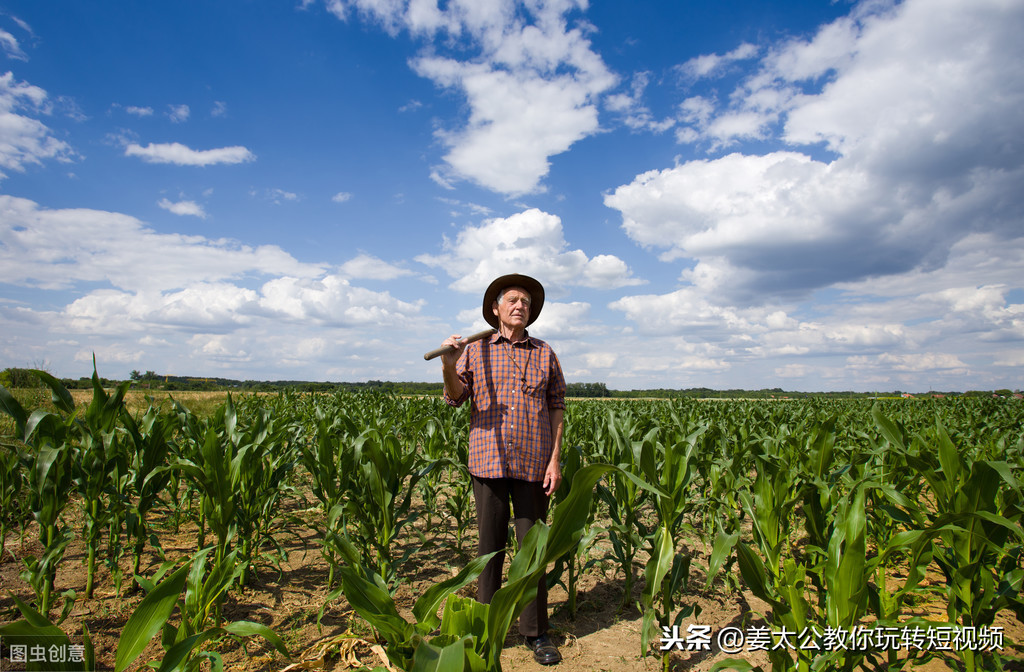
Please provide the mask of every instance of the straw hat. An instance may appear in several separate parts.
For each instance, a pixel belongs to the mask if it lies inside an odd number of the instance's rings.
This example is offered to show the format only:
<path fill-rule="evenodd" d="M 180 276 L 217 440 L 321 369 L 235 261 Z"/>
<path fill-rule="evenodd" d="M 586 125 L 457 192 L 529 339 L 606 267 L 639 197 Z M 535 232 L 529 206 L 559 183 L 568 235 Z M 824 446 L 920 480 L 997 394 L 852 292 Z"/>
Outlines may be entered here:
<path fill-rule="evenodd" d="M 531 299 L 530 306 L 530 314 L 527 325 L 532 324 L 539 316 L 544 304 L 544 289 L 540 282 L 529 276 L 518 274 L 510 274 L 499 277 L 491 282 L 484 294 L 482 308 L 483 317 L 487 323 L 496 329 L 499 329 L 499 320 L 492 310 L 492 306 L 503 289 L 511 287 L 520 287 L 529 293 Z"/>

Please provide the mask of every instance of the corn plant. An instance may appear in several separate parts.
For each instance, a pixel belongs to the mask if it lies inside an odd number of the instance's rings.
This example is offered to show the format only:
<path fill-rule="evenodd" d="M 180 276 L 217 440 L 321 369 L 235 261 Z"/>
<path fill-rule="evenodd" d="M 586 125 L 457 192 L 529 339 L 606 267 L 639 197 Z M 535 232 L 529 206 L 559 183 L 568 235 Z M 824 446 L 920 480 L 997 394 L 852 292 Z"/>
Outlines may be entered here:
<path fill-rule="evenodd" d="M 934 500 L 935 512 L 926 531 L 928 538 L 921 543 L 936 543 L 934 558 L 947 580 L 947 614 L 949 621 L 967 627 L 979 627 L 991 624 L 999 611 L 1010 606 L 1021 606 L 1019 595 L 1024 579 L 1024 571 L 1021 567 L 1021 551 L 1024 535 L 1021 530 L 1022 508 L 1022 490 L 1014 468 L 1005 461 L 972 458 L 956 449 L 941 422 L 937 422 L 933 430 L 921 439 L 937 453 L 939 468 L 917 458 L 912 460 L 928 484 Z M 957 652 L 968 672 L 988 668 L 993 664 L 968 648 Z"/>
<path fill-rule="evenodd" d="M 299 459 L 310 479 L 312 492 L 320 502 L 321 509 L 325 517 L 329 518 L 325 538 L 329 537 L 329 533 L 343 533 L 345 525 L 345 509 L 342 505 L 348 491 L 348 481 L 353 475 L 351 462 L 346 447 L 348 441 L 360 433 L 352 419 L 346 415 L 338 415 L 329 422 L 323 409 L 318 406 L 315 410 L 316 433 L 311 441 L 303 442 L 300 448 Z M 328 588 L 334 588 L 335 569 L 339 561 L 335 546 L 324 542 L 322 551 L 329 565 Z"/>
<path fill-rule="evenodd" d="M 436 462 L 427 463 L 417 451 L 406 449 L 396 434 L 385 428 L 369 427 L 351 444 L 347 456 L 350 472 L 347 497 L 331 516 L 346 515 L 350 529 L 348 533 L 366 561 L 372 564 L 393 592 L 401 583 L 401 568 L 417 549 L 412 544 L 400 555 L 396 555 L 395 543 L 402 531 L 417 519 L 418 512 L 412 509 L 412 499 L 417 483 L 436 466 Z M 429 543 L 421 539 L 420 548 Z M 365 502 L 373 502 L 373 506 L 366 506 Z"/>
<path fill-rule="evenodd" d="M 127 518 L 127 533 L 132 542 L 134 559 L 133 575 L 139 575 L 142 555 L 148 540 L 159 550 L 159 541 L 156 535 L 151 535 L 147 516 L 160 500 L 160 495 L 166 490 L 174 472 L 167 470 L 157 470 L 166 464 L 171 454 L 172 434 L 176 427 L 173 416 L 161 413 L 152 404 L 138 423 L 126 410 L 121 415 L 131 449 L 129 469 L 132 493 L 132 502 Z"/>
<path fill-rule="evenodd" d="M 78 444 L 74 452 L 74 480 L 83 512 L 83 535 L 87 550 L 86 598 L 92 599 L 93 595 L 97 557 L 105 528 L 113 532 L 108 538 L 108 558 L 115 575 L 119 577 L 120 534 L 116 532 L 123 517 L 123 491 L 127 478 L 127 459 L 118 427 L 118 421 L 124 409 L 123 400 L 131 382 L 124 382 L 109 396 L 100 383 L 94 362 L 94 369 L 92 377 L 93 397 L 84 414 L 84 422 L 75 423 Z"/>
<path fill-rule="evenodd" d="M 59 381 L 46 371 L 33 370 L 35 374 L 49 387 L 54 405 L 64 416 L 39 409 L 29 415 L 9 393 L 3 396 L 3 410 L 14 418 L 18 438 L 27 446 L 20 456 L 22 467 L 27 475 L 26 489 L 29 509 L 38 526 L 39 540 L 43 547 L 41 557 L 29 556 L 22 561 L 25 568 L 21 575 L 31 586 L 36 595 L 36 605 L 43 614 L 47 615 L 54 602 L 54 584 L 57 568 L 73 535 L 67 527 L 61 524 L 61 515 L 68 502 L 73 486 L 72 428 L 75 422 L 75 406 L 70 394 Z M 70 603 L 65 600 L 65 614 L 70 608 Z"/>
<path fill-rule="evenodd" d="M 6 548 L 6 541 L 9 533 L 15 526 L 19 528 L 23 540 L 25 527 L 29 516 L 23 491 L 25 484 L 25 473 L 21 466 L 19 453 L 14 445 L 0 445 L 0 556 Z M 0 395 L 7 392 L 0 386 Z"/>
<path fill-rule="evenodd" d="M 642 516 L 643 510 L 649 499 L 649 491 L 643 487 L 640 464 L 642 443 L 658 433 L 659 427 L 653 427 L 642 440 L 636 440 L 632 437 L 639 432 L 639 426 L 635 418 L 625 415 L 618 415 L 610 411 L 607 418 L 608 440 L 598 448 L 594 459 L 620 467 L 611 473 L 606 484 L 597 485 L 597 495 L 607 506 L 609 521 L 606 529 L 611 546 L 611 556 L 625 574 L 622 600 L 620 609 L 625 607 L 632 598 L 632 592 L 636 577 L 634 562 L 646 539 L 651 535 L 652 531 Z"/>
<path fill-rule="evenodd" d="M 281 416 L 275 416 L 269 409 L 260 407 L 255 412 L 255 418 L 243 427 L 237 423 L 227 433 L 227 439 L 234 445 L 238 471 L 237 492 L 235 514 L 241 559 L 246 567 L 255 568 L 259 561 L 267 558 L 280 569 L 280 560 L 287 555 L 275 532 L 279 530 L 282 519 L 278 514 L 279 504 L 290 489 L 288 479 L 298 461 L 298 451 L 293 425 Z M 242 573 L 239 584 L 244 587 L 246 574 Z M 272 554 L 265 551 L 269 546 L 275 548 Z"/>
<path fill-rule="evenodd" d="M 575 617 L 577 609 L 578 586 L 580 577 L 598 561 L 598 557 L 588 557 L 591 549 L 601 533 L 601 528 L 594 523 L 597 506 L 596 498 L 591 507 L 590 514 L 584 525 L 584 529 L 579 541 L 562 556 L 556 559 L 552 569 L 547 574 L 548 588 L 561 584 L 567 592 L 566 608 L 571 616 Z M 571 487 L 576 475 L 584 466 L 584 458 L 580 445 L 563 450 L 562 483 L 551 499 L 555 506 L 569 497 L 571 493 Z"/>
<path fill-rule="evenodd" d="M 454 547 L 459 556 L 465 558 L 467 553 L 464 547 L 466 537 L 470 529 L 474 510 L 471 478 L 467 467 L 462 463 L 452 465 L 445 471 L 447 478 L 444 490 L 443 509 L 450 520 L 454 522 Z"/>
<path fill-rule="evenodd" d="M 224 595 L 237 580 L 245 565 L 237 561 L 238 548 L 222 559 L 210 556 L 215 547 L 208 547 L 199 551 L 161 583 L 136 577 L 149 594 L 127 623 L 115 656 L 115 671 L 120 672 L 128 667 L 157 633 L 162 631 L 161 642 L 166 651 L 157 672 L 194 672 L 208 660 L 214 669 L 223 669 L 223 662 L 218 652 L 201 650 L 206 643 L 230 636 L 243 637 L 261 636 L 285 656 L 289 655 L 284 643 L 274 631 L 262 624 L 246 621 L 237 621 L 225 624 L 220 621 L 219 608 Z M 155 580 L 159 580 L 172 564 L 166 562 L 157 572 Z M 169 619 L 176 605 L 180 621 L 175 626 Z M 148 599 L 152 603 L 142 609 Z"/>
<path fill-rule="evenodd" d="M 664 442 L 646 438 L 642 445 L 640 465 L 647 483 L 653 486 L 653 498 L 658 519 L 657 529 L 650 541 L 650 558 L 645 571 L 645 585 L 640 599 L 644 611 L 641 639 L 641 651 L 647 653 L 653 626 L 679 625 L 683 618 L 699 613 L 699 607 L 690 605 L 676 611 L 677 594 L 688 586 L 691 558 L 688 553 L 680 551 L 683 530 L 689 528 L 686 517 L 697 506 L 694 495 L 695 467 L 699 439 L 708 429 L 707 424 L 699 425 L 687 435 L 677 415 L 673 412 L 671 429 L 664 432 Z M 667 655 L 663 660 L 667 670 L 668 660 Z"/>
<path fill-rule="evenodd" d="M 186 409 L 176 402 L 175 406 L 179 419 L 184 444 L 181 454 L 168 465 L 154 471 L 159 474 L 162 470 L 171 470 L 184 474 L 190 488 L 199 494 L 200 514 L 199 546 L 205 546 L 206 525 L 215 534 L 214 561 L 218 566 L 231 554 L 238 527 L 236 514 L 241 480 L 239 455 L 235 445 L 229 437 L 233 434 L 237 417 L 230 395 L 210 421 L 197 421 Z"/>

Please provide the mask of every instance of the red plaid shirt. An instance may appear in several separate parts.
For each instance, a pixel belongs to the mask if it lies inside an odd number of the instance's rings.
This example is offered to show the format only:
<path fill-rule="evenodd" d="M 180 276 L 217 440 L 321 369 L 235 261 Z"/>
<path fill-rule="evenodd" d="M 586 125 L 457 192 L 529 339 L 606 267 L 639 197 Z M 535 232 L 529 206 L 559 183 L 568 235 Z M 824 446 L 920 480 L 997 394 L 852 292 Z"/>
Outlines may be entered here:
<path fill-rule="evenodd" d="M 564 409 L 566 385 L 558 359 L 548 344 L 527 334 L 523 340 L 513 343 L 500 334 L 469 344 L 457 365 L 456 370 L 466 389 L 459 398 L 451 398 L 445 389 L 444 398 L 449 405 L 458 406 L 471 398 L 472 406 L 468 467 L 472 474 L 481 478 L 511 478 L 535 482 L 542 482 L 553 448 L 549 409 Z"/>

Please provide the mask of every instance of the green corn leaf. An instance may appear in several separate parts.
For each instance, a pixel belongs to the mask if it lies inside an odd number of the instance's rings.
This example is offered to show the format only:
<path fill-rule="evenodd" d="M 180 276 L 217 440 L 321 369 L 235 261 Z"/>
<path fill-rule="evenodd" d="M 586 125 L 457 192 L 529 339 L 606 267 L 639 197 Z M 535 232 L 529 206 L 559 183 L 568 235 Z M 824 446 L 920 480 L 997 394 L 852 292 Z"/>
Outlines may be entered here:
<path fill-rule="evenodd" d="M 16 430 L 16 436 L 20 438 L 25 436 L 25 425 L 28 418 L 28 414 L 18 401 L 17 401 L 5 387 L 0 386 L 0 410 L 13 418 L 15 422 Z"/>
<path fill-rule="evenodd" d="M 947 432 L 940 422 L 937 422 L 936 432 L 938 436 L 938 455 L 945 479 L 951 483 L 958 483 L 960 479 L 961 465 L 961 459 L 956 447 L 950 439 Z"/>
<path fill-rule="evenodd" d="M 754 595 L 770 603 L 779 604 L 769 592 L 767 580 L 769 574 L 768 569 L 758 555 L 748 546 L 740 541 L 736 546 L 738 564 L 745 583 Z"/>
<path fill-rule="evenodd" d="M 71 415 L 75 412 L 75 404 L 70 392 L 66 389 L 61 381 L 48 372 L 34 369 L 33 371 L 51 391 L 51 396 L 53 404 L 60 410 Z"/>
<path fill-rule="evenodd" d="M 740 536 L 739 532 L 732 534 L 726 534 L 724 531 L 720 531 L 717 536 L 710 559 L 706 584 L 706 589 L 710 587 L 714 579 L 727 559 L 731 556 L 733 550 Z"/>
<path fill-rule="evenodd" d="M 884 438 L 893 446 L 898 448 L 901 453 L 906 450 L 902 432 L 901 433 L 896 424 L 887 417 L 882 414 L 880 406 L 876 403 L 872 408 L 871 413 L 876 425 L 881 432 Z"/>
<path fill-rule="evenodd" d="M 655 617 L 654 601 L 655 597 L 662 589 L 662 584 L 665 576 L 671 568 L 675 557 L 675 551 L 671 535 L 664 525 L 658 528 L 654 542 L 653 550 L 645 571 L 645 586 L 641 599 L 644 609 L 641 633 L 641 651 L 646 652 L 649 647 L 651 632 Z"/>
<path fill-rule="evenodd" d="M 448 596 L 473 580 L 482 572 L 487 563 L 496 552 L 475 558 L 464 566 L 457 575 L 440 583 L 433 585 L 418 598 L 413 608 L 413 613 L 420 625 L 421 632 L 429 632 L 436 628 L 440 621 L 436 613 L 441 604 Z"/>
<path fill-rule="evenodd" d="M 363 577 L 355 570 L 348 566 L 342 566 L 338 568 L 342 578 L 345 595 L 351 606 L 390 642 L 399 642 L 408 639 L 413 626 L 400 616 L 388 591 Z"/>
<path fill-rule="evenodd" d="M 265 639 L 278 651 L 286 657 L 291 657 L 284 642 L 276 632 L 264 624 L 248 621 L 236 621 L 222 626 L 227 633 L 243 637 L 259 636 Z"/>
<path fill-rule="evenodd" d="M 224 633 L 223 628 L 211 628 L 202 632 L 192 635 L 173 645 L 166 653 L 159 667 L 157 672 L 178 672 L 185 669 L 185 664 L 193 650 L 199 648 L 207 641 Z"/>
<path fill-rule="evenodd" d="M 472 647 L 472 637 L 468 635 L 463 638 L 440 647 L 430 642 L 423 641 L 417 646 L 413 657 L 412 672 L 464 672 L 467 649 Z"/>
<path fill-rule="evenodd" d="M 124 627 L 115 655 L 115 672 L 121 672 L 133 663 L 154 636 L 159 632 L 170 616 L 185 585 L 188 571 L 191 563 L 186 563 L 154 588 L 143 600 L 136 609 Z"/>

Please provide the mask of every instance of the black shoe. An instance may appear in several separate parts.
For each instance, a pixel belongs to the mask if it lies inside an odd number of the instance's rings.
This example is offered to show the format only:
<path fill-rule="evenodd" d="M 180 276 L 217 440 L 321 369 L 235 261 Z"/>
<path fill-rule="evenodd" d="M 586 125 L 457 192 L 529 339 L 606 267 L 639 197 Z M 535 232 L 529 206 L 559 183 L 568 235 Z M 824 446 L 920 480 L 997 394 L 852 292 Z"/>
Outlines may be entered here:
<path fill-rule="evenodd" d="M 534 652 L 534 657 L 537 662 L 542 665 L 553 665 L 559 663 L 562 659 L 561 655 L 557 648 L 551 641 L 546 633 L 535 637 L 526 637 L 526 646 Z"/>

